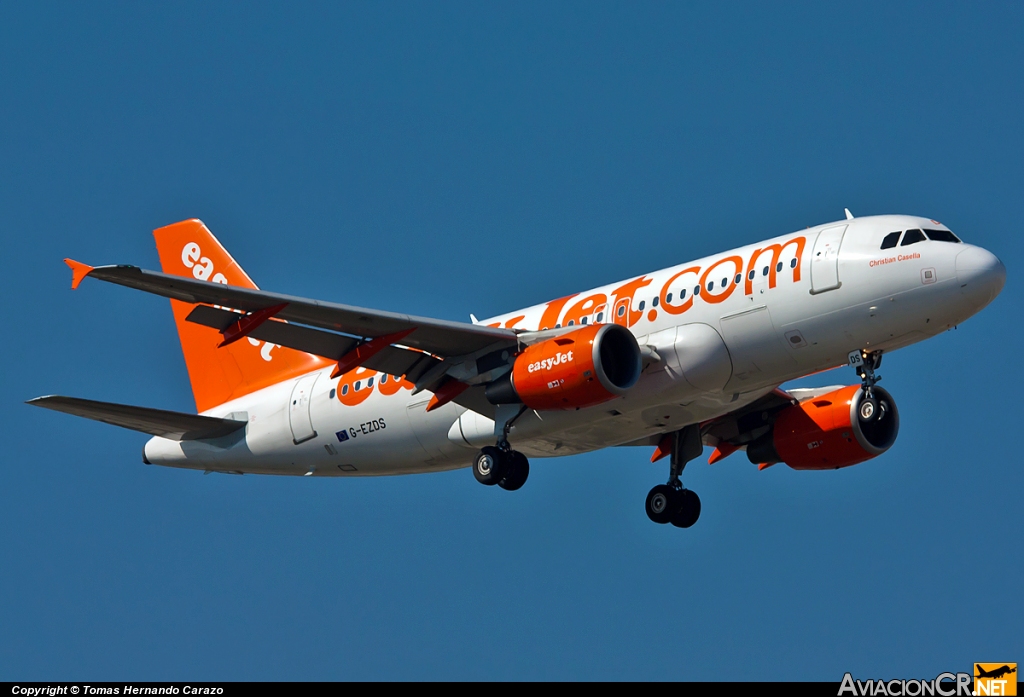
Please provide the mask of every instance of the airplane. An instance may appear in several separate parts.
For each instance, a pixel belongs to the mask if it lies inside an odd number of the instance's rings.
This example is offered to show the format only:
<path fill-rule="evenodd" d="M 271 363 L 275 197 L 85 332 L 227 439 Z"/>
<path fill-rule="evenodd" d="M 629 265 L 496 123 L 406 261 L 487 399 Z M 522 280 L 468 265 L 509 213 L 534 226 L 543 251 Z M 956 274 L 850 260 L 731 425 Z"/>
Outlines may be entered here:
<path fill-rule="evenodd" d="M 1011 668 L 1010 666 L 1005 664 L 999 667 L 990 671 L 983 670 L 980 666 L 976 666 L 977 672 L 976 678 L 990 678 L 997 679 L 1009 674 L 1016 672 L 1016 667 Z"/>
<path fill-rule="evenodd" d="M 884 454 L 897 438 L 900 417 L 893 397 L 877 384 L 882 355 L 954 328 L 989 304 L 1005 286 L 1005 266 L 990 251 L 965 243 L 937 220 L 901 214 L 854 218 L 847 208 L 846 218 L 479 321 L 459 322 L 406 315 L 261 291 L 200 220 L 187 220 L 154 230 L 162 273 L 123 265 L 93 267 L 67 258 L 74 290 L 86 277 L 169 297 L 198 413 L 192 414 L 59 396 L 38 397 L 28 403 L 148 433 L 142 456 L 143 463 L 221 473 L 346 477 L 422 473 L 470 467 L 479 483 L 514 491 L 526 483 L 532 458 L 558 457 L 616 446 L 653 446 L 652 462 L 668 457 L 668 480 L 652 488 L 644 505 L 651 521 L 688 529 L 700 517 L 701 499 L 681 482 L 682 470 L 709 445 L 713 464 L 740 450 L 761 470 L 781 462 L 796 470 L 831 470 L 858 464 Z M 781 390 L 781 383 L 848 364 L 860 379 L 853 385 Z"/>

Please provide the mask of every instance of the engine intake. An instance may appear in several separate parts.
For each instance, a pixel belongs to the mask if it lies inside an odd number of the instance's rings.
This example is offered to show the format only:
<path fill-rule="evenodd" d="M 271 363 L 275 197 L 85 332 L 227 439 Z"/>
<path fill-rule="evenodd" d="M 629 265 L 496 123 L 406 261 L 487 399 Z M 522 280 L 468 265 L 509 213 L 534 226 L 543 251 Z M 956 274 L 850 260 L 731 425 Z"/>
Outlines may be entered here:
<path fill-rule="evenodd" d="M 853 385 L 786 408 L 778 413 L 770 430 L 747 446 L 748 459 L 757 464 L 783 462 L 795 470 L 836 469 L 860 463 L 884 453 L 895 442 L 899 428 L 899 415 L 894 401 L 888 392 L 878 387 L 872 389 L 879 406 L 877 418 L 865 423 L 858 418 L 858 409 L 864 397 L 860 385 Z"/>
<path fill-rule="evenodd" d="M 488 400 L 495 404 L 515 403 L 520 402 L 534 410 L 567 410 L 595 405 L 625 394 L 638 381 L 642 366 L 640 350 L 635 337 L 624 327 L 613 323 L 588 326 L 529 346 L 516 357 L 511 372 L 488 386 L 486 392 Z"/>

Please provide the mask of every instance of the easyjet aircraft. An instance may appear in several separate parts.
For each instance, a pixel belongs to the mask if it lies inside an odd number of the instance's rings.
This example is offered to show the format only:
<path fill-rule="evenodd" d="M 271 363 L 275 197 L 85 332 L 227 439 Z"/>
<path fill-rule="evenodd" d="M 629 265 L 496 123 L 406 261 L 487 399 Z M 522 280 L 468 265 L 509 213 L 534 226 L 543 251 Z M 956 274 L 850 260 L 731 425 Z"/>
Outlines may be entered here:
<path fill-rule="evenodd" d="M 432 472 L 470 466 L 479 482 L 515 491 L 528 479 L 530 457 L 551 457 L 626 445 L 654 447 L 653 460 L 669 456 L 668 481 L 651 489 L 645 508 L 652 521 L 688 528 L 700 516 L 700 498 L 679 481 L 683 468 L 709 445 L 712 464 L 741 449 L 760 469 L 782 462 L 797 470 L 836 470 L 886 453 L 898 436 L 899 416 L 893 396 L 877 385 L 881 355 L 939 334 L 978 312 L 996 297 L 1005 283 L 1005 266 L 987 250 L 967 244 L 935 220 L 910 216 L 853 217 L 848 210 L 846 220 L 830 223 L 468 324 L 367 309 L 261 291 L 199 220 L 187 220 L 154 231 L 163 273 L 127 266 L 92 267 L 69 259 L 75 289 L 86 276 L 170 298 L 199 415 L 56 396 L 41 397 L 29 403 L 152 434 L 143 451 L 143 462 L 212 472 L 323 476 L 365 476 Z M 783 391 L 780 383 L 848 363 L 858 372 L 859 384 Z"/>

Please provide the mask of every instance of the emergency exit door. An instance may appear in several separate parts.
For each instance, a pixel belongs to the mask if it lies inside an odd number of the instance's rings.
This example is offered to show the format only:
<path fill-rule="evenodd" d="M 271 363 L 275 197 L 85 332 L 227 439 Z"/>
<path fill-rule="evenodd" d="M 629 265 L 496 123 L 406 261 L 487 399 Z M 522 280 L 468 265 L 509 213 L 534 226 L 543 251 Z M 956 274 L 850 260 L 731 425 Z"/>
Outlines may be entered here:
<path fill-rule="evenodd" d="M 317 434 L 312 425 L 310 412 L 311 398 L 314 385 L 321 373 L 317 372 L 303 377 L 296 381 L 291 394 L 288 411 L 289 415 L 289 421 L 294 443 L 298 444 L 315 437 Z"/>

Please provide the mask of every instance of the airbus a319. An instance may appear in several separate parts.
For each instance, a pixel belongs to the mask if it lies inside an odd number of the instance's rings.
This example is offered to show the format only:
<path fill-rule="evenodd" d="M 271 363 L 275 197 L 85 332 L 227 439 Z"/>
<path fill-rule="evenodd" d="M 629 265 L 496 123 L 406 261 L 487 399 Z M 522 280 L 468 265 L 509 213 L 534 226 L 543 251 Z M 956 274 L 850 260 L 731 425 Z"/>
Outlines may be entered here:
<path fill-rule="evenodd" d="M 652 488 L 644 505 L 651 521 L 687 528 L 700 517 L 700 498 L 681 483 L 684 467 L 710 445 L 712 464 L 740 450 L 761 470 L 780 462 L 798 470 L 828 470 L 851 466 L 882 455 L 894 444 L 900 427 L 895 398 L 877 384 L 882 355 L 940 334 L 980 311 L 998 295 L 1005 282 L 1005 266 L 987 250 L 966 244 L 937 220 L 901 215 L 847 218 L 472 323 L 461 323 L 349 306 L 261 291 L 200 220 L 187 220 L 154 231 L 162 273 L 129 266 L 89 266 L 69 259 L 75 289 L 87 277 L 170 298 L 198 415 L 61 396 L 39 397 L 29 403 L 152 434 L 142 451 L 144 463 L 213 472 L 317 476 L 398 475 L 470 467 L 479 483 L 516 491 L 527 481 L 531 458 L 548 458 L 618 446 L 651 446 L 654 460 L 668 458 L 668 481 Z M 782 391 L 781 383 L 848 363 L 857 372 L 856 384 Z"/>

